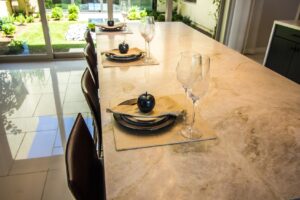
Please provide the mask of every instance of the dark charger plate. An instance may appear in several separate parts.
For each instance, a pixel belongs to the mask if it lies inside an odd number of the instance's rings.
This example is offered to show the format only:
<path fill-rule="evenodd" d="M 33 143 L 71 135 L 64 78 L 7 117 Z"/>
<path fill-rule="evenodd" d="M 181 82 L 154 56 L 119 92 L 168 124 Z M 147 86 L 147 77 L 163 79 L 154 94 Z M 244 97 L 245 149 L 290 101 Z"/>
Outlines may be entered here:
<path fill-rule="evenodd" d="M 173 125 L 176 120 L 176 116 L 169 115 L 161 116 L 163 117 L 151 118 L 135 117 L 126 115 L 118 114 L 113 114 L 114 118 L 118 124 L 119 123 L 122 126 L 133 130 L 148 131 L 156 131 L 167 127 Z M 119 104 L 122 105 L 132 105 L 137 104 L 137 99 L 129 99 Z"/>
<path fill-rule="evenodd" d="M 137 123 L 128 119 L 128 116 L 124 115 L 117 114 L 113 114 L 115 120 L 122 126 L 133 130 L 146 131 L 156 131 L 167 127 L 175 123 L 176 118 L 175 116 L 167 115 L 161 120 L 158 121 L 160 122 L 152 123 L 147 123 L 145 122 Z"/>
<path fill-rule="evenodd" d="M 108 60 L 118 62 L 129 62 L 137 60 L 141 58 L 143 58 L 144 54 L 144 53 L 141 52 L 140 54 L 135 54 L 127 56 L 120 56 L 110 53 L 106 53 L 105 56 L 106 56 Z"/>

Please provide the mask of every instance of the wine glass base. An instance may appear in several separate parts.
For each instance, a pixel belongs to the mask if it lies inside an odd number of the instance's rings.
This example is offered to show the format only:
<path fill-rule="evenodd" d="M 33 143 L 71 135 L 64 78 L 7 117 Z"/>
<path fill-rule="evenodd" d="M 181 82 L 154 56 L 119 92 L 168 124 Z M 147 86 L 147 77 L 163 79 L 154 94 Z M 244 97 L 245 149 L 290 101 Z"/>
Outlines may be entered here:
<path fill-rule="evenodd" d="M 154 61 L 152 57 L 145 57 L 144 59 L 144 63 L 148 64 L 149 63 L 150 64 L 154 62 L 152 61 Z"/>
<path fill-rule="evenodd" d="M 189 126 L 185 126 L 181 131 L 180 129 L 180 134 L 184 137 L 191 140 L 196 140 L 201 138 L 202 136 L 202 135 L 201 131 L 195 128 L 193 128 Z"/>

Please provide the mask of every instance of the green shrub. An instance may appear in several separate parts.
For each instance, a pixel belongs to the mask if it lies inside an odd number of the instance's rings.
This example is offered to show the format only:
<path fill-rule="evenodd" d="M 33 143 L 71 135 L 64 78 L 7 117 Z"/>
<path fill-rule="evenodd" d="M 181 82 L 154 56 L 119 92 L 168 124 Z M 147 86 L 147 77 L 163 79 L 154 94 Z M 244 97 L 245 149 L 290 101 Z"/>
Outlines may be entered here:
<path fill-rule="evenodd" d="M 76 21 L 78 18 L 78 14 L 76 13 L 70 13 L 68 16 L 69 21 Z"/>
<path fill-rule="evenodd" d="M 93 32 L 95 31 L 95 24 L 93 23 L 88 23 L 88 29 Z"/>
<path fill-rule="evenodd" d="M 9 52 L 10 53 L 15 54 L 20 53 L 22 52 L 24 48 L 23 45 L 24 42 L 23 41 L 13 40 L 8 44 Z"/>
<path fill-rule="evenodd" d="M 40 18 L 40 13 L 38 12 L 39 13 L 34 13 L 33 16 L 35 18 Z"/>
<path fill-rule="evenodd" d="M 191 19 L 190 21 L 190 17 L 185 16 L 182 18 L 182 22 L 188 25 L 191 25 L 192 21 Z"/>
<path fill-rule="evenodd" d="M 139 10 L 141 9 L 137 6 L 132 6 L 129 10 L 128 15 L 128 19 L 132 20 L 136 20 L 141 19 L 141 17 L 147 16 L 147 12 L 144 8 L 144 10 Z"/>
<path fill-rule="evenodd" d="M 63 16 L 63 12 L 62 8 L 58 7 L 56 7 L 52 9 L 52 13 L 51 17 L 55 20 L 60 20 Z"/>
<path fill-rule="evenodd" d="M 54 7 L 59 7 L 63 9 L 68 9 L 68 6 L 71 4 L 63 3 L 57 3 L 59 4 L 55 4 Z"/>
<path fill-rule="evenodd" d="M 140 16 L 141 18 L 147 16 L 147 12 L 144 8 L 144 10 L 140 11 Z"/>
<path fill-rule="evenodd" d="M 53 2 L 51 1 L 53 0 L 45 0 L 45 5 L 46 9 L 52 9 L 54 6 Z"/>
<path fill-rule="evenodd" d="M 68 6 L 68 13 L 71 14 L 76 13 L 74 14 L 79 14 L 79 7 L 77 5 L 73 4 L 72 4 Z"/>
<path fill-rule="evenodd" d="M 10 23 L 7 23 L 2 25 L 2 30 L 6 36 L 12 36 L 16 31 L 16 26 L 14 24 Z"/>
<path fill-rule="evenodd" d="M 19 23 L 21 25 L 23 25 L 26 21 L 26 19 L 23 14 L 19 14 L 16 18 L 16 20 L 15 21 Z"/>
<path fill-rule="evenodd" d="M 165 15 L 164 14 L 160 14 L 159 16 L 158 14 L 157 21 L 165 21 Z"/>
<path fill-rule="evenodd" d="M 2 20 L 3 24 L 10 23 L 12 23 L 13 24 L 15 20 L 14 16 L 12 14 L 11 16 L 5 17 L 2 18 Z"/>
<path fill-rule="evenodd" d="M 182 21 L 183 20 L 183 16 L 181 14 L 173 13 L 172 17 L 172 21 Z"/>
<path fill-rule="evenodd" d="M 34 17 L 31 15 L 26 17 L 26 21 L 27 23 L 31 23 L 34 22 Z"/>

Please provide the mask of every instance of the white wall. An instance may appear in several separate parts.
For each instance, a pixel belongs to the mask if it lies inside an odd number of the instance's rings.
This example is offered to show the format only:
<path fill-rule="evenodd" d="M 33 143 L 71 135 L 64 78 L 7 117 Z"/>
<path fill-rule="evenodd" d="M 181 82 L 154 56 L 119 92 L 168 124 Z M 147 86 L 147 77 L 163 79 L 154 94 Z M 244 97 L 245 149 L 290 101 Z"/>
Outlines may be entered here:
<path fill-rule="evenodd" d="M 216 6 L 212 4 L 212 0 L 197 0 L 197 2 L 195 3 L 185 2 L 183 1 L 180 6 L 181 14 L 184 16 L 189 16 L 191 20 L 205 30 L 211 33 L 213 33 L 215 27 L 217 22 L 216 21 L 214 17 L 214 14 L 216 10 Z"/>
<path fill-rule="evenodd" d="M 245 48 L 246 52 L 254 53 L 264 51 L 268 43 L 268 41 L 271 31 L 274 20 L 292 20 L 295 18 L 300 0 L 256 0 L 256 5 L 258 6 L 254 10 L 249 28 L 247 40 L 245 42 Z M 262 6 L 259 1 L 264 1 Z M 261 10 L 261 13 L 256 11 Z"/>
<path fill-rule="evenodd" d="M 236 50 L 237 51 L 242 52 L 247 31 L 247 26 L 252 3 L 254 1 L 248 0 L 236 0 L 234 8 L 233 7 L 234 10 L 231 27 L 230 29 L 228 41 L 228 47 L 229 47 Z"/>
<path fill-rule="evenodd" d="M 186 2 L 183 0 L 181 0 L 178 5 L 178 8 L 180 12 L 183 16 L 187 16 L 200 27 L 206 31 L 212 34 L 216 25 L 216 21 L 214 18 L 214 13 L 216 9 L 216 5 L 213 5 L 212 0 L 199 0 L 195 3 Z M 163 3 L 158 0 L 158 11 L 163 12 L 165 12 L 165 8 L 166 8 L 165 2 L 163 2 Z M 173 6 L 174 8 L 177 6 L 177 2 L 173 2 Z"/>

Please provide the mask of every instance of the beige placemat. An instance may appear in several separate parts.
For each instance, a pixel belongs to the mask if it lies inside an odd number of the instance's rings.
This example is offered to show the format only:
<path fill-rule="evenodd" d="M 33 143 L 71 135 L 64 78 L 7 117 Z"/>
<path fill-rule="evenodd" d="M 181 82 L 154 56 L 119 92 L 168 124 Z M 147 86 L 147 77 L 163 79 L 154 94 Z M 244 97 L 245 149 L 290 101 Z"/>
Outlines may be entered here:
<path fill-rule="evenodd" d="M 152 132 L 141 132 L 129 130 L 124 128 L 119 125 L 113 120 L 113 128 L 115 143 L 116 150 L 120 151 L 121 150 L 125 150 L 142 148 L 166 145 L 183 143 L 190 142 L 202 141 L 216 139 L 216 135 L 214 131 L 210 127 L 207 121 L 204 120 L 198 113 L 195 124 L 196 128 L 201 131 L 201 137 L 197 137 L 199 136 L 195 134 L 193 139 L 189 139 L 184 137 L 180 134 L 180 130 L 181 130 L 183 126 L 182 119 L 178 119 L 173 126 L 167 128 L 160 131 Z M 187 108 L 188 112 L 190 112 L 192 107 L 191 103 L 188 103 L 184 95 L 170 95 L 170 97 L 180 104 Z M 111 102 L 111 105 L 116 105 L 123 101 L 120 100 L 116 102 Z"/>
<path fill-rule="evenodd" d="M 102 65 L 104 68 L 113 67 L 122 67 L 139 66 L 155 65 L 159 65 L 159 63 L 157 59 L 152 56 L 151 58 L 151 62 L 145 62 L 145 56 L 142 58 L 138 60 L 130 62 L 115 62 L 108 60 L 107 59 L 105 55 L 102 55 Z"/>

